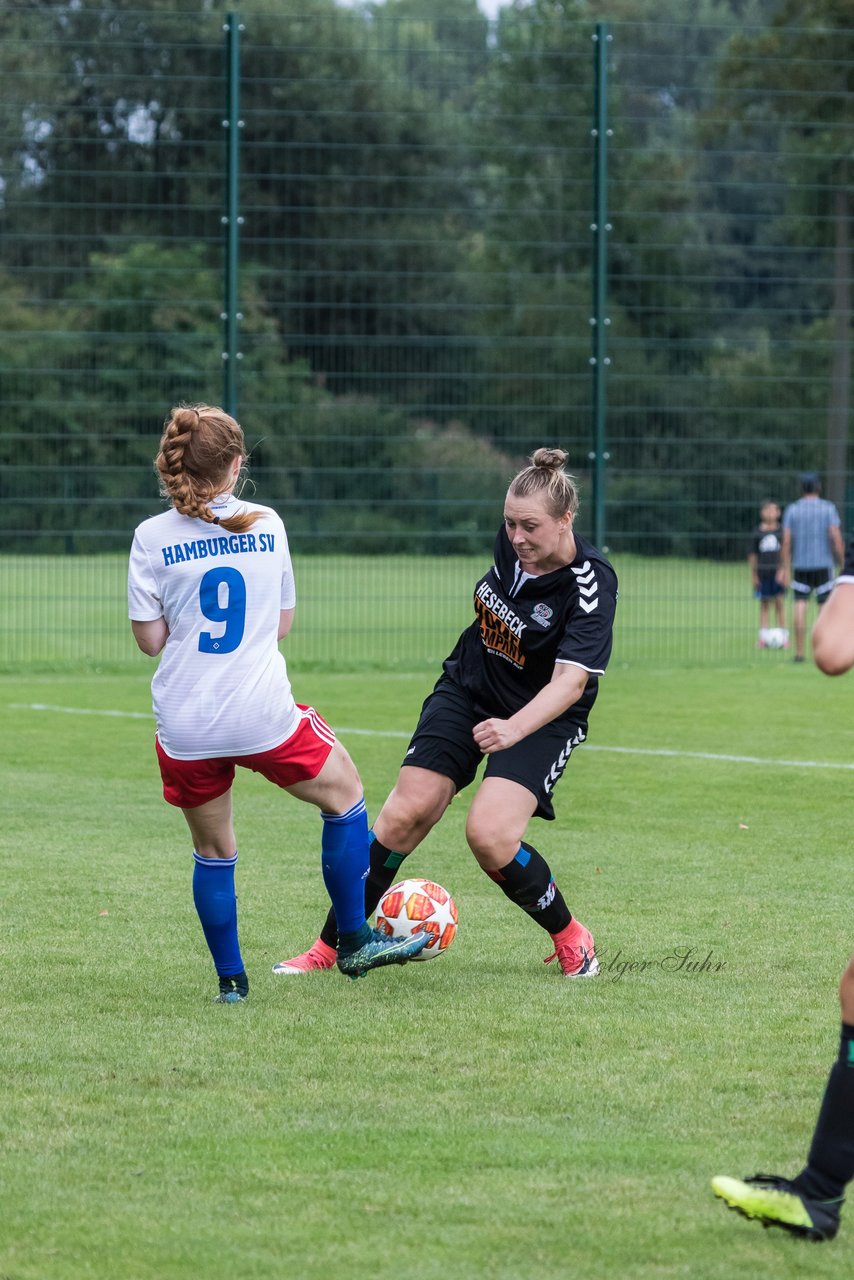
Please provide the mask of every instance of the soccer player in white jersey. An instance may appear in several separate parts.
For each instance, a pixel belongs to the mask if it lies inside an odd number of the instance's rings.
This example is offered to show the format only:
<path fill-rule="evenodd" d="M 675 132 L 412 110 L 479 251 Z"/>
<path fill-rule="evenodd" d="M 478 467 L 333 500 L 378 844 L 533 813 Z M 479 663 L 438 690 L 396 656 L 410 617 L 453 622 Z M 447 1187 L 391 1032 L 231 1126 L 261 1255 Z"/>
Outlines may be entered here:
<path fill-rule="evenodd" d="M 423 708 L 396 782 L 374 826 L 365 904 L 370 913 L 397 875 L 400 865 L 439 820 L 456 794 L 471 783 L 486 758 L 485 772 L 471 803 L 466 830 L 469 846 L 482 869 L 510 900 L 550 935 L 559 973 L 569 978 L 592 978 L 599 970 L 592 933 L 571 914 L 545 858 L 529 841 L 526 830 L 532 817 L 553 820 L 552 794 L 574 751 L 587 737 L 588 718 L 610 655 L 618 583 L 613 569 L 600 550 L 573 529 L 579 499 L 573 479 L 565 470 L 566 452 L 547 448 L 538 450 L 509 486 L 491 568 L 476 581 L 473 622 L 460 636 Z M 332 912 L 309 951 L 274 966 L 274 972 L 293 975 L 334 966 L 336 921 Z"/>
<path fill-rule="evenodd" d="M 151 685 L 157 731 L 155 743 L 166 801 L 182 809 L 194 843 L 193 898 L 219 980 L 219 1001 L 232 1004 L 247 998 L 248 983 L 238 938 L 234 876 L 237 854 L 232 816 L 232 785 L 237 765 L 251 769 L 321 810 L 321 871 L 341 926 L 336 957 L 339 969 L 352 978 L 389 963 L 403 963 L 422 949 L 428 936 L 390 939 L 366 924 L 363 884 L 369 867 L 368 830 L 362 786 L 353 761 L 316 710 L 295 703 L 278 641 L 290 630 L 297 598 L 283 521 L 271 508 L 240 500 L 233 494 L 247 456 L 242 428 L 220 408 L 199 405 L 174 408 L 166 422 L 155 464 L 170 510 L 144 521 L 135 531 L 129 564 L 128 599 L 132 631 L 140 649 L 149 656 L 162 656 Z"/>

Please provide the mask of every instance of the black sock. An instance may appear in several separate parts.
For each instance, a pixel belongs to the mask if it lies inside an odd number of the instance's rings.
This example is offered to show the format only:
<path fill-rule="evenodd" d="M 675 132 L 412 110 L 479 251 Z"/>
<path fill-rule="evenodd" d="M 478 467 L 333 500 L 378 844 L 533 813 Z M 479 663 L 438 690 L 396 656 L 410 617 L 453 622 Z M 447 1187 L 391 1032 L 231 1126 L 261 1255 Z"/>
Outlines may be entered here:
<path fill-rule="evenodd" d="M 389 849 L 375 838 L 371 843 L 369 873 L 365 883 L 365 911 L 368 918 L 372 915 L 384 893 L 395 882 L 399 868 L 407 855 L 395 852 Z M 337 924 L 334 910 L 330 908 L 319 936 L 324 943 L 333 948 L 337 947 L 338 937 Z"/>
<path fill-rule="evenodd" d="M 557 933 L 571 923 L 572 917 L 561 893 L 554 882 L 548 865 L 536 849 L 523 842 L 513 860 L 499 871 L 486 871 L 509 899 L 527 913 L 543 928 L 550 933 Z"/>
<path fill-rule="evenodd" d="M 809 1153 L 807 1166 L 793 1181 L 797 1189 L 808 1198 L 823 1201 L 840 1199 L 844 1195 L 845 1187 L 854 1177 L 854 1025 L 843 1023 L 839 1056 L 830 1073 Z"/>

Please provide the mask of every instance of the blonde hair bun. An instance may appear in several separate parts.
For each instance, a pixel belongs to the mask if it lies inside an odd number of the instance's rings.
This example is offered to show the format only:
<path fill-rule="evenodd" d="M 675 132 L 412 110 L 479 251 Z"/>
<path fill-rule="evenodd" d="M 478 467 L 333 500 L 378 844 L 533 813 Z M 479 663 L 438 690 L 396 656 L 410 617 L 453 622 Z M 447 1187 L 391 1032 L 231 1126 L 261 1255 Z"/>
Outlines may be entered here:
<path fill-rule="evenodd" d="M 510 484 L 508 493 L 519 498 L 537 495 L 542 497 L 551 515 L 557 519 L 567 514 L 574 516 L 578 508 L 578 494 L 575 478 L 565 471 L 565 464 L 568 458 L 567 452 L 557 448 L 544 447 L 535 450 L 530 459 L 530 465 L 519 473 Z"/>
<path fill-rule="evenodd" d="M 562 470 L 568 459 L 568 453 L 560 449 L 543 447 L 535 450 L 530 460 L 533 466 L 552 471 Z"/>

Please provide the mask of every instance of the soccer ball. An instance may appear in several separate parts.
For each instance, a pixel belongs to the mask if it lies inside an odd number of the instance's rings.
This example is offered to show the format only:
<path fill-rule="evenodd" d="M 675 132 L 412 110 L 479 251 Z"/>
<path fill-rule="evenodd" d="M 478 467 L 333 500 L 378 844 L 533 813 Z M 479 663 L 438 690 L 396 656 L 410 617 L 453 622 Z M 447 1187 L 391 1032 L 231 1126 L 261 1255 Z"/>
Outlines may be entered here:
<path fill-rule="evenodd" d="M 760 633 L 760 638 L 766 648 L 777 649 L 787 647 L 789 640 L 789 632 L 784 628 L 775 627 L 764 629 Z"/>
<path fill-rule="evenodd" d="M 458 912 L 452 897 L 442 886 L 426 879 L 405 879 L 391 887 L 383 896 L 377 908 L 376 927 L 389 935 L 407 937 L 423 932 L 430 934 L 431 940 L 414 960 L 427 960 L 445 952 L 453 940 L 457 931 Z"/>

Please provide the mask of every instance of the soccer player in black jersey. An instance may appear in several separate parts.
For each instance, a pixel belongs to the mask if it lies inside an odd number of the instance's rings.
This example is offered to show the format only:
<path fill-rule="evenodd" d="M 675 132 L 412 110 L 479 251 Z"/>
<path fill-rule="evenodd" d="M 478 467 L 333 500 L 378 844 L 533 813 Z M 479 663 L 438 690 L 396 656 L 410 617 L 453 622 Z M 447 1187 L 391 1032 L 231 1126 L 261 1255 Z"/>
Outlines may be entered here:
<path fill-rule="evenodd" d="M 830 1072 L 806 1164 L 803 1170 L 792 1180 L 776 1175 L 758 1174 L 743 1180 L 720 1175 L 712 1179 L 712 1189 L 732 1208 L 767 1225 L 778 1225 L 797 1235 L 819 1241 L 832 1239 L 837 1233 L 846 1185 L 854 1178 L 854 955 L 842 975 L 839 989 L 842 1023 L 839 1055 Z M 812 639 L 814 660 L 819 668 L 827 675 L 841 675 L 854 667 L 854 541 L 852 537 L 842 572 L 814 627 Z"/>
<path fill-rule="evenodd" d="M 573 917 L 545 859 L 525 837 L 532 816 L 553 820 L 552 793 L 576 747 L 585 741 L 589 714 L 610 655 L 617 590 L 616 574 L 606 558 L 572 527 L 579 502 L 574 480 L 564 469 L 567 455 L 559 449 L 539 449 L 510 485 L 504 506 L 504 523 L 496 538 L 493 566 L 477 582 L 474 593 L 475 619 L 459 638 L 423 708 L 396 783 L 374 825 L 366 899 L 368 915 L 397 877 L 401 864 L 440 819 L 457 792 L 471 784 L 485 756 L 485 773 L 471 804 L 465 833 L 477 861 L 508 898 L 550 934 L 561 973 L 569 977 L 592 977 L 599 969 L 592 934 Z M 331 911 L 319 937 L 307 952 L 273 967 L 275 973 L 296 974 L 335 965 L 336 921 Z"/>

